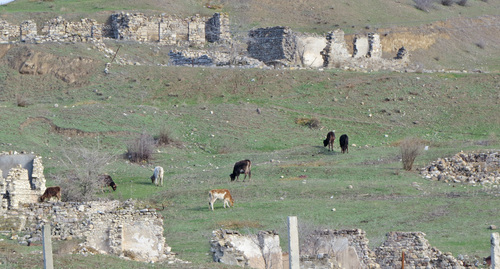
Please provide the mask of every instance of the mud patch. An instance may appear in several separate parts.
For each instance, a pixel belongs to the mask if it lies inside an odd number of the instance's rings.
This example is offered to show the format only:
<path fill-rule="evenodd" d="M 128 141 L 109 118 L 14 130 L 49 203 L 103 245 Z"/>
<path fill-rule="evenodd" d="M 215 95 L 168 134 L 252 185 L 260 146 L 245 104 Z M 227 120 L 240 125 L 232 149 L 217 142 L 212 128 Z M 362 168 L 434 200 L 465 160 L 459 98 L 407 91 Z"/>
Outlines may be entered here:
<path fill-rule="evenodd" d="M 87 77 L 92 73 L 95 68 L 96 63 L 93 59 L 81 57 L 72 57 L 58 56 L 48 53 L 36 50 L 27 46 L 17 46 L 19 47 L 12 48 L 5 53 L 9 66 L 14 69 L 19 71 L 19 73 L 29 75 L 43 75 L 50 74 L 65 82 L 72 84 L 81 84 L 86 81 Z M 0 57 L 2 52 L 0 49 Z"/>

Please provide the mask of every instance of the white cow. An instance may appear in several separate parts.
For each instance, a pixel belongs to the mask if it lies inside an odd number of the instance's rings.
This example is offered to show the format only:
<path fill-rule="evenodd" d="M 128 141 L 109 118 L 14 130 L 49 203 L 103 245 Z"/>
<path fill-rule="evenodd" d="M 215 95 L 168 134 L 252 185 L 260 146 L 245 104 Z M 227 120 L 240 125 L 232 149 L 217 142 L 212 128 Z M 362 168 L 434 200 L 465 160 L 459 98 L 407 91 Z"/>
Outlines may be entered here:
<path fill-rule="evenodd" d="M 164 169 L 160 166 L 156 166 L 154 169 L 154 173 L 151 177 L 152 183 L 156 185 L 157 186 L 163 186 L 163 179 Z"/>
<path fill-rule="evenodd" d="M 229 207 L 234 205 L 234 200 L 231 195 L 228 189 L 214 189 L 209 191 L 209 209 L 214 210 L 213 206 L 214 202 L 218 199 L 223 200 L 224 204 L 224 208 L 226 208 L 226 204 Z"/>

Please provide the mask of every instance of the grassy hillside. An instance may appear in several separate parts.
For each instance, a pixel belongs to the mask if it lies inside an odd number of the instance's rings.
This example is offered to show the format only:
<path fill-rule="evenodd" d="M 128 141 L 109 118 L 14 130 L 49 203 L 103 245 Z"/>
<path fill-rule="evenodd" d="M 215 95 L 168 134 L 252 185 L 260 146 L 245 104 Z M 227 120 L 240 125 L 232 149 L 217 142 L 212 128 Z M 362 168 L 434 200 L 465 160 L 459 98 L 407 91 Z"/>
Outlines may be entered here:
<path fill-rule="evenodd" d="M 38 22 L 61 15 L 69 19 L 91 17 L 104 22 L 111 12 L 124 10 L 189 16 L 195 14 L 210 15 L 217 11 L 229 12 L 235 38 L 244 42 L 247 29 L 254 27 L 286 25 L 297 31 L 323 33 L 339 28 L 351 34 L 377 29 L 388 42 L 396 34 L 408 36 L 440 36 L 428 47 L 421 46 L 412 51 L 412 60 L 430 69 L 482 70 L 490 73 L 359 73 L 336 70 L 272 70 L 217 68 L 158 67 L 156 63 L 167 64 L 169 48 L 150 44 L 125 44 L 107 40 L 107 46 L 115 49 L 121 44 L 120 55 L 143 64 L 136 66 L 112 66 L 108 75 L 103 74 L 105 58 L 89 44 L 0 45 L 0 86 L 0 151 L 32 151 L 42 156 L 49 187 L 63 171 L 62 157 L 75 148 L 88 148 L 116 158 L 106 168 L 118 185 L 117 192 L 101 194 L 103 199 L 138 199 L 139 206 L 159 208 L 164 218 L 166 241 L 181 259 L 191 261 L 194 268 L 229 268 L 211 262 L 208 242 L 213 229 L 228 228 L 251 234 L 259 230 L 278 230 L 286 250 L 286 216 L 298 215 L 302 235 L 315 228 L 360 228 L 366 231 L 372 248 L 377 247 L 389 231 L 423 231 L 431 244 L 444 252 L 466 255 L 472 260 L 490 255 L 490 224 L 498 225 L 498 188 L 427 181 L 419 175 L 418 169 L 441 157 L 448 157 L 460 151 L 499 150 L 500 62 L 498 32 L 498 1 L 468 1 L 468 5 L 445 7 L 437 4 L 428 12 L 417 10 L 413 1 L 313 1 L 168 1 L 39 1 L 18 0 L 0 8 L 0 18 L 14 23 L 33 18 Z M 23 48 L 52 55 L 48 66 L 62 63 L 59 57 L 72 58 L 80 56 L 92 59 L 92 63 L 77 70 L 75 83 L 68 84 L 52 74 L 22 75 L 12 67 L 22 63 L 20 55 Z M 57 242 L 55 264 L 61 268 L 101 268 L 162 268 L 168 265 L 133 263 L 113 257 L 68 255 L 72 242 Z M 22 247 L 4 237 L 0 244 L 0 261 L 8 268 L 42 268 L 40 247 Z M 132 163 L 124 158 L 129 143 L 144 133 L 156 136 L 166 129 L 174 143 L 156 148 L 149 163 Z M 417 158 L 414 171 L 403 171 L 398 144 L 407 136 L 423 139 L 430 149 Z M 208 210 L 207 191 L 214 188 L 229 188 L 236 200 L 234 208 L 224 210 L 218 202 L 214 212 Z M 253 160 L 252 182 L 230 182 L 229 178 L 234 162 L 246 158 Z M 332 153 L 322 146 L 322 141 L 329 130 L 335 130 L 337 137 L 346 132 L 350 139 L 349 154 L 341 154 L 337 142 Z M 165 188 L 152 187 L 149 179 L 156 164 L 165 167 Z M 298 119 L 318 120 L 319 127 L 311 128 L 296 123 Z M 207 3 L 221 9 L 206 9 Z"/>
<path fill-rule="evenodd" d="M 116 161 L 105 167 L 119 186 L 115 193 L 106 193 L 101 197 L 112 199 L 138 199 L 142 206 L 157 207 L 165 218 L 165 238 L 179 258 L 195 263 L 189 267 L 218 267 L 211 262 L 208 243 L 212 230 L 222 228 L 237 229 L 244 233 L 276 229 L 282 236 L 282 245 L 286 249 L 286 216 L 297 215 L 304 234 L 314 228 L 360 228 L 366 231 L 372 247 L 379 246 L 388 231 L 423 231 L 433 246 L 445 252 L 481 257 L 489 256 L 489 225 L 498 223 L 498 192 L 478 186 L 432 182 L 422 178 L 417 169 L 440 157 L 447 157 L 462 150 L 499 150 L 500 121 L 498 117 L 499 93 L 498 74 L 353 73 L 336 70 L 273 70 L 135 66 L 112 66 L 110 74 L 103 74 L 104 59 L 94 56 L 95 71 L 72 86 L 51 75 L 23 75 L 8 66 L 7 59 L 15 58 L 16 46 L 2 58 L 0 102 L 1 107 L 0 150 L 32 151 L 43 156 L 48 185 L 52 185 L 56 176 L 64 170 L 61 159 L 70 149 L 85 147 L 116 157 Z M 134 164 L 123 158 L 128 143 L 144 132 L 156 136 L 165 127 L 175 142 L 170 146 L 157 147 L 150 163 Z M 402 168 L 398 144 L 405 137 L 417 137 L 424 140 L 430 149 L 416 160 L 416 169 L 406 173 Z M 34 50 L 69 57 L 79 51 L 87 57 L 92 57 L 85 44 L 47 44 L 30 47 Z M 224 210 L 218 203 L 214 212 L 208 210 L 207 191 L 214 188 L 230 188 L 236 207 Z M 335 130 L 337 135 L 348 133 L 351 145 L 349 154 L 341 154 L 337 143 L 335 152 L 328 152 L 321 143 L 328 130 Z M 229 178 L 234 162 L 245 158 L 253 160 L 252 182 L 230 182 Z M 155 165 L 165 167 L 166 186 L 162 188 L 151 186 L 149 178 Z M 125 52 L 148 55 L 155 46 L 138 45 Z M 311 128 L 295 123 L 300 118 L 319 120 L 319 128 Z M 86 259 L 61 254 L 56 260 L 66 266 L 73 260 Z M 76 136 L 71 132 L 55 132 L 48 121 L 65 130 L 78 129 L 81 135 Z M 9 254 L 3 253 L 14 267 L 23 265 Z M 105 262 L 116 263 L 114 258 L 101 257 Z M 18 106 L 20 98 L 27 102 L 25 107 Z"/>

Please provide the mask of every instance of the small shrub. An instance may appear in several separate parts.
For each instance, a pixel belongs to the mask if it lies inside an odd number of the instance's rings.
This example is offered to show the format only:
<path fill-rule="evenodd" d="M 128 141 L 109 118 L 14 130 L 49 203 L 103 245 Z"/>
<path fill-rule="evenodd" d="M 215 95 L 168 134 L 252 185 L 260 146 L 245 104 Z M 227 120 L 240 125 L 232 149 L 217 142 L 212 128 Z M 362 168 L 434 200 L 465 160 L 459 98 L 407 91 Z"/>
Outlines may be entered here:
<path fill-rule="evenodd" d="M 139 137 L 132 141 L 128 143 L 127 151 L 126 155 L 129 160 L 133 162 L 147 162 L 151 159 L 155 146 L 155 142 L 152 136 L 146 133 L 142 133 Z"/>
<path fill-rule="evenodd" d="M 423 145 L 423 141 L 419 139 L 415 138 L 406 138 L 400 143 L 400 147 L 402 158 L 403 167 L 406 171 L 410 171 L 417 156 L 418 156 L 422 153 Z"/>
<path fill-rule="evenodd" d="M 29 105 L 27 98 L 23 95 L 16 95 L 16 102 L 18 107 L 25 107 Z"/>
<path fill-rule="evenodd" d="M 172 140 L 170 133 L 165 126 L 160 131 L 159 135 L 156 137 L 156 141 L 158 145 L 167 145 L 172 143 L 173 142 L 173 138 Z"/>
<path fill-rule="evenodd" d="M 466 6 L 467 4 L 467 0 L 458 0 L 457 4 L 461 6 Z"/>
<path fill-rule="evenodd" d="M 418 9 L 427 12 L 433 7 L 433 4 L 434 0 L 414 0 L 415 6 Z"/>
<path fill-rule="evenodd" d="M 304 118 L 297 118 L 295 121 L 296 124 L 309 127 L 310 128 L 318 128 L 320 123 L 320 121 L 316 118 L 310 118 L 312 119 Z"/>

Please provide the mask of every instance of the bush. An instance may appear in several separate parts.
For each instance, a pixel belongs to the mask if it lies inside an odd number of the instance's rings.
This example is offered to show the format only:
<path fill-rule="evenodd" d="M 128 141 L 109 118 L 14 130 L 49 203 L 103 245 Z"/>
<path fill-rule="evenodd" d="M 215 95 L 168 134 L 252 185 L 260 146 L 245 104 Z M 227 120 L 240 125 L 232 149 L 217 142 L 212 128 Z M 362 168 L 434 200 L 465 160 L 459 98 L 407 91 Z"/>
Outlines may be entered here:
<path fill-rule="evenodd" d="M 16 102 L 18 107 L 25 107 L 29 105 L 27 98 L 23 95 L 16 95 Z"/>
<path fill-rule="evenodd" d="M 142 133 L 140 136 L 128 144 L 127 151 L 126 155 L 129 160 L 133 162 L 147 162 L 151 159 L 155 146 L 155 142 L 152 136 L 146 133 Z"/>
<path fill-rule="evenodd" d="M 400 147 L 402 158 L 403 167 L 406 171 L 410 171 L 417 156 L 418 156 L 422 153 L 423 145 L 424 144 L 422 140 L 415 138 L 407 138 L 401 142 Z"/>
<path fill-rule="evenodd" d="M 318 128 L 320 123 L 320 121 L 316 118 L 309 119 L 307 118 L 297 118 L 295 121 L 295 123 L 300 125 L 309 127 L 310 128 Z"/>
<path fill-rule="evenodd" d="M 174 140 L 171 138 L 170 133 L 165 126 L 160 131 L 159 135 L 156 137 L 156 141 L 158 145 L 166 145 L 171 144 Z"/>
<path fill-rule="evenodd" d="M 467 0 L 460 0 L 456 3 L 461 6 L 466 6 L 467 4 Z"/>
<path fill-rule="evenodd" d="M 94 200 L 96 199 L 96 194 L 102 190 L 102 183 L 99 178 L 99 175 L 103 173 L 106 166 L 112 161 L 114 157 L 100 152 L 96 150 L 84 148 L 75 148 L 69 150 L 63 151 L 63 157 L 61 161 L 67 170 L 62 173 L 54 176 L 55 181 L 61 188 L 61 199 L 64 201 L 74 201 L 78 202 Z"/>
<path fill-rule="evenodd" d="M 429 8 L 430 10 L 433 6 L 433 4 L 434 0 L 414 0 L 415 6 L 418 9 L 427 12 L 429 12 Z"/>

